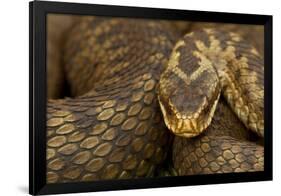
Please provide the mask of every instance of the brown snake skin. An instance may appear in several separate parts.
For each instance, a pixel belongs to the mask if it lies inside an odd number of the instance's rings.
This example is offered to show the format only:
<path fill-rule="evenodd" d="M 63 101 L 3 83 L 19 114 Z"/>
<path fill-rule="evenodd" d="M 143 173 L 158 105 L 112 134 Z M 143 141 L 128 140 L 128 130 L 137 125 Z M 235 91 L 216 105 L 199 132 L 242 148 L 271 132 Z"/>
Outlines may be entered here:
<path fill-rule="evenodd" d="M 168 63 L 167 67 L 161 76 L 159 90 L 159 99 L 165 122 L 168 128 L 177 135 L 188 137 L 193 137 L 198 135 L 210 125 L 220 94 L 223 94 L 232 109 L 243 123 L 251 130 L 263 137 L 264 133 L 264 128 L 263 111 L 264 105 L 263 70 L 262 59 L 255 48 L 244 40 L 236 33 L 219 31 L 212 29 L 205 29 L 192 32 L 186 35 L 176 43 Z"/>
<path fill-rule="evenodd" d="M 180 137 L 175 137 L 173 148 L 173 158 L 174 166 L 180 175 L 208 174 L 215 173 L 242 172 L 249 171 L 259 171 L 263 170 L 264 162 L 264 151 L 263 146 L 256 144 L 258 138 L 254 137 L 252 133 L 248 132 L 246 128 L 230 109 L 222 98 L 219 102 L 218 106 L 211 124 L 204 133 L 197 138 L 192 138 L 188 139 Z"/>
<path fill-rule="evenodd" d="M 230 109 L 223 98 L 219 101 L 212 123 L 205 132 L 195 138 L 186 139 L 176 136 L 175 139 L 164 123 L 157 96 L 160 76 L 165 69 L 176 42 L 182 35 L 172 28 L 168 22 L 134 19 L 112 19 L 85 17 L 67 33 L 63 56 L 64 60 L 63 64 L 64 76 L 71 96 L 63 99 L 49 99 L 47 106 L 47 183 L 135 178 L 155 176 L 158 169 L 163 167 L 168 158 L 173 160 L 173 166 L 180 175 L 211 173 L 254 171 L 263 170 L 263 146 L 256 143 L 258 137 L 253 136 Z M 173 157 L 168 157 L 171 150 Z"/>

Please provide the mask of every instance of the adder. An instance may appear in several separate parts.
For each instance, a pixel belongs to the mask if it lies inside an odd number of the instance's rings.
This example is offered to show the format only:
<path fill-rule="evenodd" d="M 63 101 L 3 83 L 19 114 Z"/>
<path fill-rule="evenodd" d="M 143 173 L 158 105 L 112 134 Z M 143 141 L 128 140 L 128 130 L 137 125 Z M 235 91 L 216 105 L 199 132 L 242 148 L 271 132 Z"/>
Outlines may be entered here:
<path fill-rule="evenodd" d="M 263 77 L 264 67 L 262 57 L 252 44 L 243 39 L 239 34 L 208 28 L 189 32 L 183 36 L 180 32 L 169 23 L 142 19 L 130 19 L 94 17 L 85 17 L 66 33 L 66 40 L 63 50 L 63 62 L 62 73 L 69 90 L 68 97 L 57 99 L 49 99 L 47 105 L 47 183 L 152 177 L 159 174 L 159 169 L 171 163 L 177 175 L 187 175 L 232 172 L 246 172 L 263 170 L 263 145 L 256 141 L 264 136 L 263 105 L 264 100 Z"/>

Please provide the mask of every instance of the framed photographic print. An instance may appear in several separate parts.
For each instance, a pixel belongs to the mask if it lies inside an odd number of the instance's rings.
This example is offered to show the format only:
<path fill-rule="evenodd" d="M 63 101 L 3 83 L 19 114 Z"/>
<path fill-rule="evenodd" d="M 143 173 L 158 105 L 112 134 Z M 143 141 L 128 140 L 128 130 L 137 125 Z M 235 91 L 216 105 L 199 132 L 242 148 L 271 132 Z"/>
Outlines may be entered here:
<path fill-rule="evenodd" d="M 272 180 L 272 16 L 262 15 L 209 12 L 101 5 L 33 1 L 29 3 L 30 9 L 30 176 L 30 194 L 46 194 L 113 190 L 241 182 Z"/>

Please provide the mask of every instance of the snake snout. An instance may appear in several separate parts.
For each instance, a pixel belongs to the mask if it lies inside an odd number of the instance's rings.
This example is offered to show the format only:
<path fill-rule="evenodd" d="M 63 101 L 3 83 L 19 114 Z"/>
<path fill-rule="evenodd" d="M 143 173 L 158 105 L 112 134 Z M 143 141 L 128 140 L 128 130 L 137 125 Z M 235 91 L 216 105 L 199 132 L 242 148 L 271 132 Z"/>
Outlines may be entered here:
<path fill-rule="evenodd" d="M 163 113 L 164 120 L 166 125 L 169 129 L 171 131 L 176 135 L 189 138 L 197 136 L 205 130 L 210 121 L 210 115 L 206 116 L 205 112 L 209 110 L 206 97 L 202 97 L 202 99 L 196 99 L 201 101 L 199 101 L 195 103 L 194 101 L 193 104 L 185 104 L 185 108 L 179 107 L 181 108 L 177 107 L 177 104 L 172 104 L 175 102 L 174 101 L 170 99 L 164 100 L 159 97 L 159 101 L 162 113 Z"/>

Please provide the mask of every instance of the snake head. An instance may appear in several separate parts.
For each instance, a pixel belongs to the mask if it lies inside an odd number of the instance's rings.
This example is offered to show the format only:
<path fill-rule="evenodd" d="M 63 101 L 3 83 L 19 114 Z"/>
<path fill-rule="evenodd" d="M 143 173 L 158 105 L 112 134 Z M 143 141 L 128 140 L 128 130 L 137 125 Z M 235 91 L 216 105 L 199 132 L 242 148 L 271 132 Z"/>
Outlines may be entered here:
<path fill-rule="evenodd" d="M 220 95 L 221 88 L 218 76 L 210 61 L 202 54 L 195 50 L 192 53 L 190 49 L 195 47 L 187 45 L 188 41 L 179 41 L 172 53 L 165 71 L 161 74 L 158 92 L 158 98 L 160 106 L 166 126 L 176 135 L 186 137 L 193 137 L 198 135 L 204 131 L 210 124 Z"/>
<path fill-rule="evenodd" d="M 165 123 L 169 130 L 173 132 L 176 135 L 189 138 L 194 137 L 200 134 L 208 127 L 211 122 L 220 94 L 217 94 L 217 96 L 213 103 L 208 102 L 211 101 L 205 95 L 201 94 L 196 94 L 196 92 L 191 93 L 192 91 L 185 89 L 175 89 L 171 95 L 172 96 L 166 97 L 159 94 L 158 98 L 160 106 L 164 119 Z"/>

